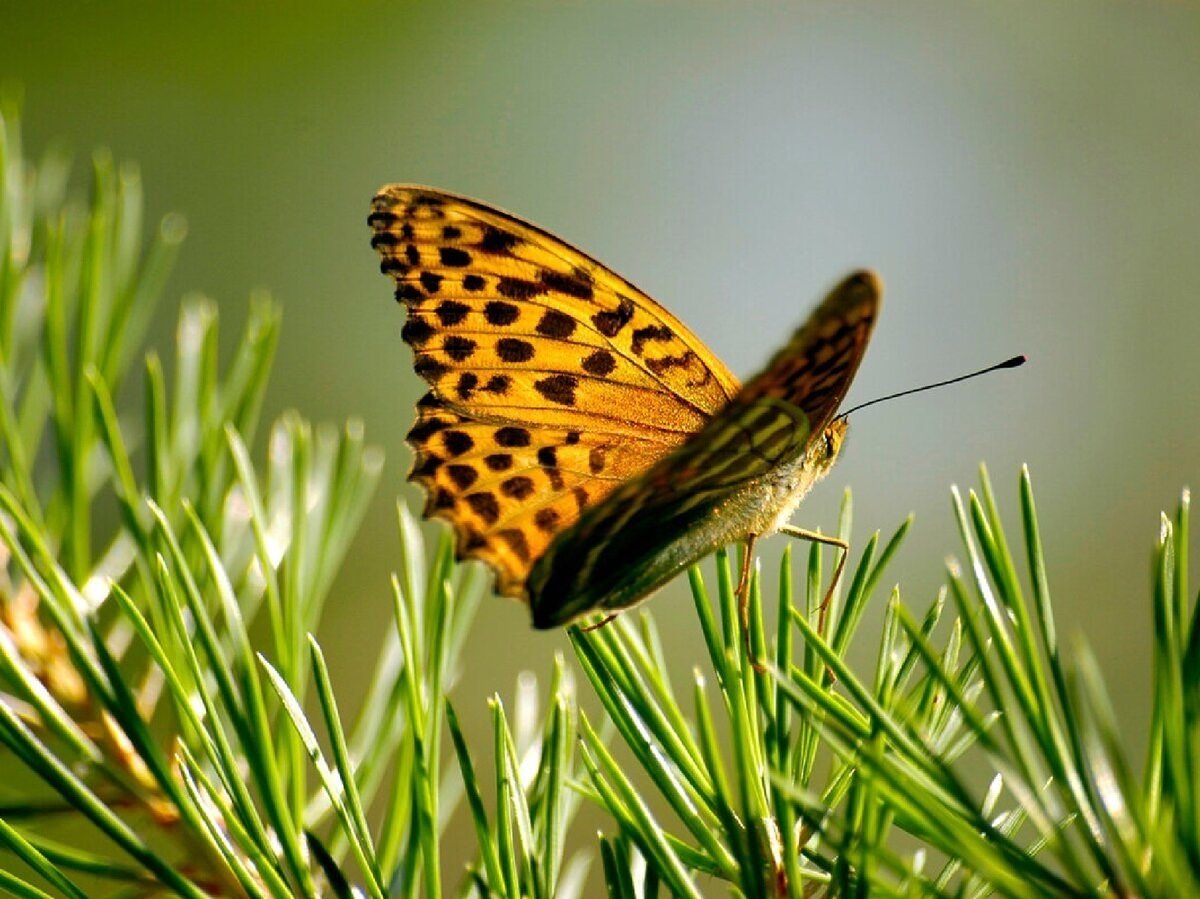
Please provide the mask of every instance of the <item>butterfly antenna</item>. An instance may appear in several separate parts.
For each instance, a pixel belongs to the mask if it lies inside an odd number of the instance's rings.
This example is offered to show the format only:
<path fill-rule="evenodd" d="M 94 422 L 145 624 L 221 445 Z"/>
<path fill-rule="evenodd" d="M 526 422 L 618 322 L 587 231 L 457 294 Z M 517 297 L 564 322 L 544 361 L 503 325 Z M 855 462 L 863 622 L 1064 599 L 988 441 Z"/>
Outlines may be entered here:
<path fill-rule="evenodd" d="M 841 413 L 836 417 L 844 419 L 852 413 L 881 402 L 945 386 L 967 380 L 1001 369 L 1007 369 L 1019 367 L 1027 361 L 1026 356 L 1022 354 L 1010 358 L 1004 361 L 974 372 L 962 375 L 957 377 L 883 396 L 861 404 Z"/>

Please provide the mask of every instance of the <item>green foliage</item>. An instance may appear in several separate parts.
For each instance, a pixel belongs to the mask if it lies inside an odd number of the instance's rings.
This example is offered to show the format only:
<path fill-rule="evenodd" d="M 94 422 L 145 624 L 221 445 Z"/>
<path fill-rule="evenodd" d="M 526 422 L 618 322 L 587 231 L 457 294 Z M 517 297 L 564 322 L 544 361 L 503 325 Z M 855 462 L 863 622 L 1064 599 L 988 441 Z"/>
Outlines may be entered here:
<path fill-rule="evenodd" d="M 279 309 L 259 296 L 231 361 L 219 362 L 216 307 L 200 299 L 184 304 L 169 366 L 150 353 L 133 369 L 184 228 L 168 217 L 145 246 L 138 175 L 97 155 L 86 205 L 70 202 L 65 161 L 25 162 L 11 102 L 0 120 L 0 765 L 23 774 L 0 785 L 0 890 L 19 896 L 182 896 L 575 897 L 602 883 L 609 897 L 700 896 L 1179 896 L 1200 894 L 1196 756 L 1200 749 L 1200 620 L 1187 591 L 1188 497 L 1162 525 L 1154 555 L 1154 698 L 1144 773 L 1135 774 L 1094 661 L 1082 645 L 1066 657 L 1058 644 L 1029 474 L 1021 476 L 1019 553 L 1010 547 L 986 473 L 979 492 L 953 498 L 965 556 L 930 609 L 915 612 L 896 589 L 877 597 L 909 523 L 884 542 L 872 535 L 823 609 L 829 549 L 813 545 L 799 585 L 785 552 L 772 603 L 757 570 L 752 575 L 748 657 L 727 554 L 717 554 L 715 590 L 691 571 L 700 665 L 677 692 L 651 614 L 628 615 L 594 632 L 570 632 L 583 696 L 565 660 L 554 661 L 544 713 L 531 674 L 510 703 L 491 697 L 491 746 L 470 746 L 449 700 L 485 580 L 474 566 L 456 566 L 447 536 L 428 554 L 418 523 L 400 507 L 401 572 L 392 583 L 394 628 L 382 638 L 374 677 L 352 718 L 339 708 L 324 655 L 312 633 L 381 467 L 359 424 L 315 429 L 292 412 L 270 427 L 264 462 L 251 450 L 279 325 Z M 869 672 L 846 661 L 870 603 L 882 604 L 883 627 Z M 570 824 L 584 802 L 602 811 L 606 822 L 595 851 L 581 850 Z M 469 856 L 441 841 L 445 822 L 462 805 L 478 841 Z M 847 496 L 838 534 L 852 536 Z"/>

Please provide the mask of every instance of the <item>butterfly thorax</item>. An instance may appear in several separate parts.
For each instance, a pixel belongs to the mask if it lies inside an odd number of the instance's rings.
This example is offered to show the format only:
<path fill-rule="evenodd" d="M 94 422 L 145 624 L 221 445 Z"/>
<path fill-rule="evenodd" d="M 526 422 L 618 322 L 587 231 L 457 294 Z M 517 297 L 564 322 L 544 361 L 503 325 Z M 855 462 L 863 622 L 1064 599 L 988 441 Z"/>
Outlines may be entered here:
<path fill-rule="evenodd" d="M 796 508 L 817 482 L 824 478 L 836 461 L 847 430 L 847 420 L 839 418 L 826 427 L 820 436 L 811 442 L 806 451 L 795 461 L 783 463 L 762 479 L 762 485 L 754 485 L 749 517 L 754 522 L 749 533 L 759 536 L 773 533 L 789 521 Z"/>

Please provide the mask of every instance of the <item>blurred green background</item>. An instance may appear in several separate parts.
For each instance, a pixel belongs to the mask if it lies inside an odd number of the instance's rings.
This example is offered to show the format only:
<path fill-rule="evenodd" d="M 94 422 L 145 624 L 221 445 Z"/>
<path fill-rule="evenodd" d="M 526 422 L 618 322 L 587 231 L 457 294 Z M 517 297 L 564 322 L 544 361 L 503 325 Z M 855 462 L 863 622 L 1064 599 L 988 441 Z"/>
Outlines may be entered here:
<path fill-rule="evenodd" d="M 257 7 L 247 4 L 7 4 L 0 27 L 0 76 L 24 85 L 28 151 L 60 141 L 84 156 L 96 144 L 141 164 L 152 214 L 181 210 L 191 225 L 171 297 L 198 289 L 219 301 L 230 338 L 243 320 L 249 288 L 268 287 L 285 307 L 284 333 L 268 412 L 294 407 L 319 420 L 363 416 L 370 437 L 389 451 L 384 481 L 321 631 L 338 685 L 351 707 L 388 617 L 387 573 L 398 564 L 393 499 L 415 500 L 403 438 L 421 389 L 399 335 L 403 317 L 369 247 L 365 219 L 372 191 L 387 180 L 419 181 L 478 197 L 533 220 L 612 266 L 677 313 L 742 377 L 754 372 L 834 280 L 856 265 L 875 267 L 888 285 L 885 311 L 850 398 L 853 402 L 959 373 L 1023 351 L 1031 360 L 1023 370 L 875 408 L 856 417 L 840 465 L 801 507 L 796 524 L 831 529 L 842 488 L 855 488 L 856 544 L 915 510 L 918 523 L 892 572 L 918 607 L 934 597 L 946 555 L 958 552 L 947 488 L 975 483 L 977 463 L 987 461 L 1015 531 L 1016 471 L 1027 462 L 1034 476 L 1062 633 L 1087 637 L 1116 690 L 1115 705 L 1136 754 L 1148 713 L 1149 553 L 1160 513 L 1200 471 L 1200 7 L 1183 3 L 970 4 L 448 3 Z M 511 688 L 519 669 L 545 674 L 565 635 L 530 631 L 524 610 L 495 600 L 483 608 L 455 704 L 480 736 L 487 693 Z M 652 605 L 682 673 L 703 654 L 683 583 L 673 584 Z M 162 310 L 156 340 L 168 341 L 175 310 Z"/>

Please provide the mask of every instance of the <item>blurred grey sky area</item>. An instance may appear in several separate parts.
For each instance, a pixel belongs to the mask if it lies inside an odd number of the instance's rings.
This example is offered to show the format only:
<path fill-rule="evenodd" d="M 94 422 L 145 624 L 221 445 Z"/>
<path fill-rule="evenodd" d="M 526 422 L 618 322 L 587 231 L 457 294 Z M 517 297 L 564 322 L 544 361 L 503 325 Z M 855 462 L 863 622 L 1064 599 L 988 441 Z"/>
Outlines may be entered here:
<path fill-rule="evenodd" d="M 340 686 L 351 697 L 388 616 L 387 574 L 399 561 L 394 498 L 416 502 L 404 440 L 421 387 L 399 333 L 404 318 L 370 248 L 365 218 L 373 191 L 386 181 L 418 181 L 480 198 L 536 222 L 614 268 L 674 311 L 742 378 L 754 373 L 834 282 L 858 265 L 878 270 L 888 289 L 881 319 L 849 399 L 852 403 L 974 369 L 1023 351 L 1025 368 L 868 409 L 854 418 L 840 464 L 796 512 L 796 525 L 832 529 L 843 488 L 854 487 L 856 546 L 915 511 L 916 527 L 891 572 L 908 602 L 923 609 L 943 581 L 946 556 L 961 555 L 948 497 L 951 483 L 971 487 L 986 460 L 1014 538 L 1018 534 L 1017 471 L 1026 462 L 1032 471 L 1061 632 L 1089 639 L 1114 687 L 1118 716 L 1137 735 L 1149 709 L 1149 559 L 1160 515 L 1200 471 L 1200 12 L 1195 3 L 368 3 L 322 7 L 13 3 L 0 12 L 0 77 L 24 85 L 26 146 L 35 156 L 53 142 L 74 149 L 80 164 L 97 144 L 141 165 L 152 217 L 180 210 L 190 230 L 171 288 L 171 304 L 191 290 L 216 298 L 231 343 L 253 288 L 268 287 L 286 311 L 268 413 L 294 406 L 315 419 L 365 418 L 368 436 L 388 450 L 388 469 L 321 631 Z M 484 697 L 530 666 L 545 675 L 566 636 L 532 631 L 523 608 L 493 600 L 482 609 L 456 704 L 484 727 Z M 674 658 L 685 672 L 703 654 L 682 579 L 652 602 Z M 166 347 L 175 309 L 163 309 L 155 339 Z M 764 570 L 771 571 L 784 538 L 764 541 Z"/>

